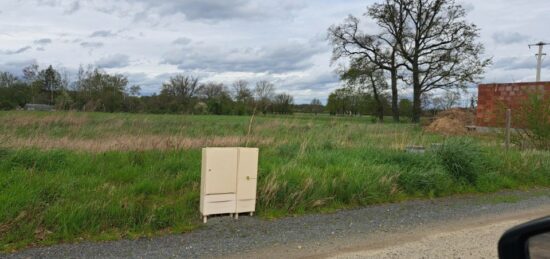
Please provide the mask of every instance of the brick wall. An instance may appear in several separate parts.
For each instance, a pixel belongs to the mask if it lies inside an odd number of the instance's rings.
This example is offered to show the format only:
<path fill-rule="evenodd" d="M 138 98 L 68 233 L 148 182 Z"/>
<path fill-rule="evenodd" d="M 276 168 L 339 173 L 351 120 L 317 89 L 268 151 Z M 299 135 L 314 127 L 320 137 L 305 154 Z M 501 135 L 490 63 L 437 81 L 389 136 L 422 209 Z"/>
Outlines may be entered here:
<path fill-rule="evenodd" d="M 480 84 L 478 87 L 478 103 L 476 117 L 476 126 L 487 127 L 504 127 L 505 117 L 505 110 L 509 107 L 512 111 L 512 117 L 514 117 L 514 111 L 517 111 L 521 104 L 527 99 L 530 94 L 538 94 L 542 95 L 546 98 L 550 98 L 550 82 L 529 82 L 527 83 L 486 84 Z M 512 126 L 517 128 L 517 123 L 512 119 Z"/>

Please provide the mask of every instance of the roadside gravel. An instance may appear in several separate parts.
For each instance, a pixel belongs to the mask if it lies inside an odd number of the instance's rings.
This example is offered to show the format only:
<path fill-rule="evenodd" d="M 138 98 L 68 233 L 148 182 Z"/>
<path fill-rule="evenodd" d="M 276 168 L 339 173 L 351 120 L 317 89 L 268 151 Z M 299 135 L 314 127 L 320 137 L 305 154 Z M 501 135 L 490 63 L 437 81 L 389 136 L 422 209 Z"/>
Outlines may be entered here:
<path fill-rule="evenodd" d="M 416 229 L 420 229 L 435 224 L 450 224 L 466 220 L 497 217 L 511 213 L 534 210 L 547 211 L 550 215 L 550 188 L 531 191 L 511 191 L 479 196 L 467 196 L 446 198 L 431 200 L 419 200 L 393 204 L 376 205 L 357 209 L 340 211 L 332 214 L 319 214 L 285 218 L 271 221 L 242 215 L 237 221 L 227 217 L 210 217 L 207 225 L 191 233 L 133 240 L 126 240 L 98 243 L 87 242 L 76 244 L 68 244 L 26 249 L 13 254 L 0 254 L 0 258 L 159 258 L 187 258 L 210 257 L 282 257 L 327 256 L 333 253 L 347 249 L 367 240 L 383 242 L 383 233 L 390 234 L 385 236 L 390 239 L 392 233 L 412 233 Z"/>

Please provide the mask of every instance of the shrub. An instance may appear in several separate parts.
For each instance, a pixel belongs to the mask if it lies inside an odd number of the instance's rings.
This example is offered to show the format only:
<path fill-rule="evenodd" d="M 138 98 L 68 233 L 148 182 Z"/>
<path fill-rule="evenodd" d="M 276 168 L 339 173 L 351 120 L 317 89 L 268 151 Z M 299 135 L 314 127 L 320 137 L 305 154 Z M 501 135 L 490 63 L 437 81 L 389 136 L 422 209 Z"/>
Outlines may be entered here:
<path fill-rule="evenodd" d="M 550 98 L 545 98 L 541 95 L 531 95 L 528 99 L 523 102 L 517 112 L 516 120 L 522 129 L 518 130 L 518 140 L 522 146 L 525 146 L 539 149 L 550 150 Z"/>
<path fill-rule="evenodd" d="M 437 158 L 449 174 L 457 181 L 465 181 L 468 183 L 473 184 L 476 182 L 479 170 L 481 160 L 480 156 L 481 154 L 479 146 L 476 145 L 472 139 L 460 138 L 452 138 L 445 141 L 443 145 L 436 150 L 436 156 Z"/>
<path fill-rule="evenodd" d="M 453 182 L 453 180 L 445 171 L 435 168 L 430 170 L 413 170 L 400 174 L 398 180 L 399 185 L 406 193 L 411 194 L 417 194 L 421 195 L 423 194 L 427 194 L 431 196 L 440 196 L 450 192 Z"/>

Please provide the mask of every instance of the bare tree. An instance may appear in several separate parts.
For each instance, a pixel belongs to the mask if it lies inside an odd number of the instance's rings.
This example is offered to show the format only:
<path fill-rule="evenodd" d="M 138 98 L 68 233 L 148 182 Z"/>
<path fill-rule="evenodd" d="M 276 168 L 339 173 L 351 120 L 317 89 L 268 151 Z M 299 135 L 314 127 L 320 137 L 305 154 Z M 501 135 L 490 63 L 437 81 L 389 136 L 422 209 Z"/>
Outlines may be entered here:
<path fill-rule="evenodd" d="M 447 110 L 457 106 L 459 104 L 461 97 L 461 95 L 459 91 L 446 91 L 443 96 L 444 104 L 444 109 Z"/>
<path fill-rule="evenodd" d="M 260 81 L 256 83 L 256 86 L 254 91 L 255 93 L 257 106 L 264 114 L 267 113 L 269 106 L 274 95 L 275 87 L 272 83 L 269 82 L 264 80 L 265 81 Z"/>
<path fill-rule="evenodd" d="M 12 74 L 8 72 L 4 72 L 0 71 L 0 87 L 10 87 L 16 83 L 18 82 L 18 78 Z"/>
<path fill-rule="evenodd" d="M 130 95 L 135 96 L 139 96 L 141 91 L 141 87 L 138 85 L 132 85 L 129 90 Z"/>
<path fill-rule="evenodd" d="M 406 14 L 404 11 L 403 6 L 390 0 L 386 0 L 384 4 L 375 4 L 369 8 L 365 15 L 375 20 L 381 30 L 379 34 L 371 34 L 363 33 L 359 28 L 359 19 L 350 15 L 341 25 L 335 26 L 334 25 L 329 28 L 329 38 L 333 45 L 333 61 L 337 60 L 343 57 L 358 59 L 365 59 L 374 64 L 379 69 L 389 72 L 391 81 L 392 97 L 392 112 L 394 121 L 399 121 L 398 90 L 398 70 L 403 64 L 398 54 L 398 42 L 397 38 L 403 37 L 403 29 L 405 25 Z"/>
<path fill-rule="evenodd" d="M 164 94 L 174 96 L 182 97 L 183 99 L 187 99 L 195 96 L 197 91 L 199 87 L 198 78 L 193 77 L 179 74 L 170 78 L 168 82 L 164 83 L 162 87 L 161 94 Z"/>
<path fill-rule="evenodd" d="M 446 92 L 436 97 L 433 97 L 432 101 L 432 105 L 435 110 L 439 111 L 444 110 L 448 110 L 458 105 L 461 98 L 460 92 L 456 91 L 446 91 Z"/>
<path fill-rule="evenodd" d="M 59 90 L 60 87 L 61 89 L 62 83 L 62 79 L 60 74 L 50 65 L 47 69 L 40 72 L 44 87 L 44 89 L 50 92 L 50 104 L 53 105 L 54 103 L 54 91 Z"/>
<path fill-rule="evenodd" d="M 384 96 L 382 92 L 389 88 L 384 78 L 383 71 L 381 70 L 375 65 L 363 59 L 355 59 L 352 60 L 349 68 L 341 72 L 341 79 L 346 81 L 349 86 L 354 87 L 360 92 L 371 93 L 377 104 L 376 114 L 380 122 L 383 122 L 384 116 L 384 107 L 383 102 Z"/>
<path fill-rule="evenodd" d="M 23 68 L 23 79 L 28 83 L 30 83 L 35 80 L 38 75 L 39 71 L 39 66 L 35 63 L 33 63 Z"/>
<path fill-rule="evenodd" d="M 235 81 L 232 85 L 233 90 L 233 94 L 235 101 L 240 102 L 245 102 L 253 98 L 252 90 L 248 87 L 249 83 L 247 81 L 243 80 L 237 80 L 239 81 Z"/>
<path fill-rule="evenodd" d="M 274 96 L 273 101 L 273 112 L 279 113 L 282 114 L 291 114 L 292 112 L 292 105 L 294 104 L 294 100 L 292 96 L 288 94 L 284 93 L 282 93 Z"/>
<path fill-rule="evenodd" d="M 218 83 L 210 82 L 200 86 L 200 90 L 199 91 L 200 95 L 207 99 L 211 99 L 219 97 L 223 95 L 228 95 L 226 89 L 226 87 L 222 84 L 224 83 Z"/>
<path fill-rule="evenodd" d="M 481 58 L 484 51 L 483 45 L 476 42 L 479 35 L 479 29 L 473 24 L 465 21 L 466 12 L 463 7 L 452 0 L 392 0 L 391 2 L 402 7 L 406 13 L 407 25 L 403 30 L 404 36 L 397 38 L 401 56 L 407 61 L 404 66 L 411 72 L 413 89 L 413 122 L 419 122 L 421 113 L 421 101 L 422 95 L 435 89 L 443 89 L 464 88 L 469 83 L 473 83 L 478 80 L 486 67 L 490 64 L 491 60 Z"/>
<path fill-rule="evenodd" d="M 320 100 L 316 98 L 314 98 L 311 102 L 310 104 L 311 108 L 311 112 L 313 112 L 316 116 L 319 112 L 320 114 L 323 110 L 323 106 Z"/>
<path fill-rule="evenodd" d="M 272 98 L 274 94 L 275 88 L 275 86 L 271 83 L 268 81 L 263 80 L 256 83 L 255 92 L 256 97 L 259 99 L 267 98 L 268 99 Z"/>
<path fill-rule="evenodd" d="M 36 103 L 36 97 L 39 91 L 38 92 L 38 88 L 31 84 L 36 80 L 39 72 L 39 66 L 35 63 L 33 63 L 28 66 L 24 67 L 22 71 L 23 73 L 23 78 L 25 82 L 31 85 L 31 97 L 32 103 Z"/>

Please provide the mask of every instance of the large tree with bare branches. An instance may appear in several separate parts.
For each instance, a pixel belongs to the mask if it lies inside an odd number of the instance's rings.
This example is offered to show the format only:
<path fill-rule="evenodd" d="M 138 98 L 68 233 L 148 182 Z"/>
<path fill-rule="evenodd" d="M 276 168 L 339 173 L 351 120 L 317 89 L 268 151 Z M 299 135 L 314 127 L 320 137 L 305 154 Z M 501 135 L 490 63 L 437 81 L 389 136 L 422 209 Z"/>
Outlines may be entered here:
<path fill-rule="evenodd" d="M 421 101 L 422 95 L 435 89 L 442 89 L 446 90 L 464 88 L 469 84 L 474 83 L 479 80 L 486 67 L 491 63 L 490 59 L 482 58 L 484 51 L 483 45 L 477 42 L 479 35 L 479 30 L 475 24 L 466 21 L 466 12 L 464 8 L 453 0 L 393 0 L 391 1 L 402 6 L 407 18 L 407 22 L 404 31 L 404 37 L 398 38 L 400 54 L 406 61 L 405 66 L 411 75 L 411 81 L 413 88 L 413 122 L 419 122 L 421 113 Z"/>
<path fill-rule="evenodd" d="M 466 13 L 464 8 L 453 0 L 385 0 L 381 3 L 375 4 L 368 8 L 367 15 L 375 21 L 380 32 L 376 34 L 370 34 L 362 32 L 359 27 L 359 20 L 351 15 L 342 25 L 329 27 L 329 37 L 333 44 L 333 60 L 343 57 L 364 59 L 384 70 L 390 71 L 392 86 L 392 105 L 395 111 L 397 98 L 397 80 L 400 67 L 404 67 L 407 74 L 402 78 L 413 87 L 413 121 L 418 123 L 421 113 L 421 96 L 435 89 L 448 89 L 464 88 L 467 84 L 476 82 L 490 63 L 490 59 L 482 58 L 484 50 L 483 46 L 477 42 L 479 29 L 473 24 L 466 21 Z"/>
<path fill-rule="evenodd" d="M 390 75 L 392 95 L 392 112 L 394 121 L 399 121 L 398 92 L 398 70 L 403 64 L 398 54 L 398 43 L 397 38 L 404 37 L 402 35 L 406 17 L 402 5 L 396 4 L 390 0 L 386 0 L 383 4 L 375 4 L 369 7 L 365 16 L 375 20 L 378 26 L 378 33 L 365 33 L 359 28 L 360 20 L 350 15 L 341 25 L 334 25 L 330 27 L 328 36 L 333 46 L 333 61 L 343 58 L 355 59 L 357 63 L 359 59 L 365 60 L 372 64 L 382 71 L 377 72 L 387 71 Z"/>

